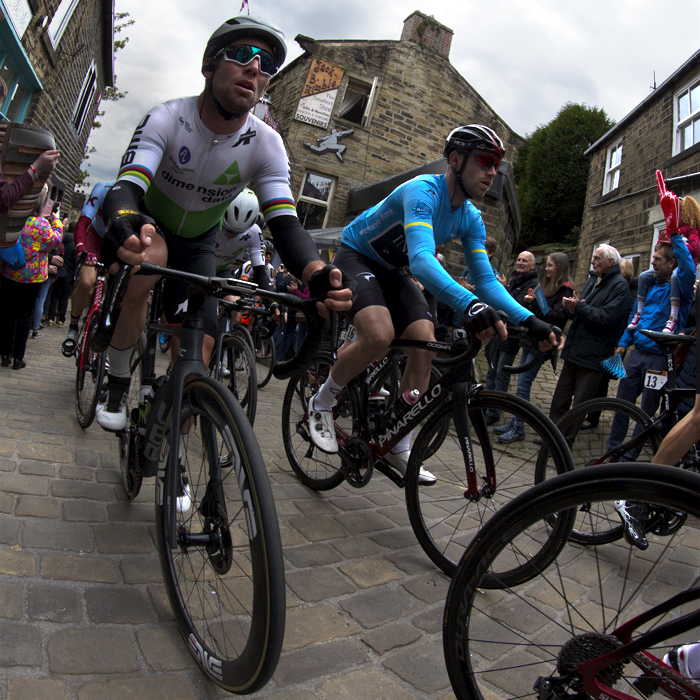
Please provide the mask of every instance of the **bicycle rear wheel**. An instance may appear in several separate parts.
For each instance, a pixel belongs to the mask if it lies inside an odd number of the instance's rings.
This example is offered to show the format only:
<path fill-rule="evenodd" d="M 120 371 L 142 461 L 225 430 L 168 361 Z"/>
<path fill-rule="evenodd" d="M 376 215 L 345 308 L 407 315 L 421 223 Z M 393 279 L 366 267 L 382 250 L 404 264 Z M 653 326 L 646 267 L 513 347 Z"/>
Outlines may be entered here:
<path fill-rule="evenodd" d="M 291 467 L 301 482 L 310 488 L 321 491 L 331 489 L 337 486 L 343 481 L 344 477 L 341 467 L 341 458 L 339 454 L 328 454 L 321 451 L 311 442 L 308 426 L 308 401 L 316 393 L 326 380 L 333 362 L 331 356 L 321 353 L 308 368 L 290 379 L 284 396 L 282 412 L 282 431 L 284 448 Z M 353 435 L 354 417 L 358 415 L 357 402 L 352 399 L 353 394 L 346 387 L 337 398 L 333 411 L 335 427 L 339 445 L 344 445 Z"/>
<path fill-rule="evenodd" d="M 156 520 L 158 549 L 167 592 L 179 629 L 191 652 L 205 674 L 218 685 L 233 693 L 249 694 L 264 686 L 275 670 L 283 642 L 285 615 L 285 588 L 281 541 L 273 497 L 264 462 L 254 434 L 240 406 L 218 381 L 206 377 L 192 380 L 184 388 L 182 420 L 179 438 L 180 456 L 179 495 L 177 507 L 169 508 L 165 472 L 173 437 L 168 427 L 163 437 L 156 492 Z M 173 550 L 168 543 L 169 512 L 176 518 L 177 542 Z"/>
<path fill-rule="evenodd" d="M 659 662 L 673 645 L 697 642 L 698 629 L 680 633 L 670 631 L 659 640 L 622 657 L 618 663 L 600 669 L 597 674 L 580 666 L 639 637 L 643 633 L 698 609 L 697 597 L 685 603 L 672 597 L 697 585 L 698 531 L 683 527 L 672 537 L 652 537 L 646 553 L 619 542 L 591 548 L 570 542 L 551 565 L 529 582 L 499 592 L 483 591 L 483 581 L 503 568 L 499 561 L 514 547 L 528 546 L 532 531 L 547 528 L 564 513 L 574 514 L 578 528 L 590 514 L 582 506 L 630 498 L 700 517 L 698 475 L 665 466 L 629 463 L 593 467 L 564 474 L 531 489 L 500 510 L 476 536 L 460 563 L 447 596 L 443 628 L 443 642 L 447 668 L 455 695 L 461 700 L 496 700 L 500 698 L 569 698 L 610 697 L 637 699 L 670 697 L 656 687 L 661 673 L 681 679 Z M 652 607 L 668 603 L 666 614 L 648 613 Z M 670 693 L 671 697 L 695 697 L 695 693 Z M 599 686 L 592 692 L 587 684 L 594 680 Z"/>
<path fill-rule="evenodd" d="M 99 322 L 99 312 L 89 311 L 78 340 L 76 357 L 77 367 L 75 389 L 75 404 L 78 421 L 82 429 L 87 429 L 94 420 L 96 405 L 100 396 L 104 379 L 106 354 L 105 352 L 98 353 L 91 349 L 91 342 Z"/>
<path fill-rule="evenodd" d="M 263 338 L 260 332 L 256 330 L 254 333 L 257 382 L 258 388 L 263 388 L 268 384 L 272 376 L 274 365 L 276 361 L 276 354 L 275 345 L 272 337 L 267 338 Z"/>
<path fill-rule="evenodd" d="M 652 424 L 651 418 L 641 409 L 630 402 L 611 397 L 586 401 L 569 410 L 558 422 L 557 426 L 568 441 L 570 446 L 575 468 L 580 469 L 597 464 L 605 463 L 604 456 L 608 451 L 608 441 L 611 435 L 612 423 L 617 414 L 628 423 L 624 443 L 633 440 L 634 432 L 640 432 Z M 585 530 L 575 529 L 570 537 L 581 544 L 598 545 L 621 539 L 623 532 L 619 516 L 610 503 L 598 502 L 594 505 L 598 508 L 594 518 L 583 521 L 590 528 Z M 616 461 L 632 461 L 649 463 L 660 446 L 660 434 L 654 430 L 645 437 L 638 440 L 639 444 Z M 598 422 L 593 428 L 586 430 L 579 429 L 586 417 L 593 418 L 592 423 Z M 547 454 L 541 454 L 540 459 L 547 459 Z M 583 506 L 589 509 L 594 504 Z"/>
<path fill-rule="evenodd" d="M 481 495 L 477 500 L 469 500 L 466 466 L 461 444 L 453 423 L 453 403 L 450 399 L 430 417 L 416 438 L 412 448 L 406 480 L 406 499 L 411 525 L 424 551 L 439 568 L 449 576 L 453 575 L 460 557 L 476 532 L 498 509 L 534 484 L 572 469 L 571 458 L 563 438 L 548 418 L 530 403 L 512 395 L 482 391 L 469 401 L 469 416 L 476 473 Z M 509 561 L 502 559 L 505 568 L 500 573 L 500 581 L 491 580 L 493 585 L 503 585 L 531 575 L 562 547 L 568 534 L 565 521 L 561 521 L 553 531 L 538 533 L 525 552 L 513 550 Z M 520 422 L 523 438 L 503 443 L 507 436 L 497 434 L 495 425 L 478 429 L 479 412 L 500 411 L 506 426 L 512 419 Z M 438 479 L 434 485 L 427 486 L 419 484 L 418 475 L 421 465 Z M 537 457 L 541 450 L 549 455 L 545 468 L 537 470 Z M 496 488 L 492 491 L 486 478 L 491 464 L 496 478 Z M 533 438 L 542 439 L 542 447 L 533 443 Z"/>
<path fill-rule="evenodd" d="M 253 355 L 244 339 L 239 335 L 231 335 L 223 341 L 220 356 L 213 356 L 210 362 L 210 376 L 218 369 L 218 378 L 232 393 L 245 411 L 251 426 L 254 424 L 257 406 L 257 390 L 256 367 Z"/>

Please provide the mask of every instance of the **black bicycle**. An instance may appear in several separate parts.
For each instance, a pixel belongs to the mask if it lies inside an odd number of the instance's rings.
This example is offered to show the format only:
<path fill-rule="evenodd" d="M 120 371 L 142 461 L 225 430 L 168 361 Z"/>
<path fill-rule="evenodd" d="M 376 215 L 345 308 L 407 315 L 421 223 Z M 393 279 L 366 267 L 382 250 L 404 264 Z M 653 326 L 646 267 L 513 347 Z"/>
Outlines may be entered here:
<path fill-rule="evenodd" d="M 324 382 L 333 363 L 332 353 L 321 353 L 309 367 L 290 382 L 284 396 L 282 429 L 285 451 L 294 472 L 305 485 L 318 490 L 333 488 L 345 480 L 351 486 L 360 488 L 368 483 L 375 468 L 401 487 L 405 486 L 405 494 L 411 525 L 424 551 L 446 574 L 452 575 L 464 550 L 479 527 L 504 504 L 534 484 L 574 468 L 569 450 L 557 428 L 538 408 L 514 395 L 486 390 L 474 381 L 473 359 L 481 348 L 479 340 L 464 338 L 452 344 L 394 339 L 391 353 L 350 382 L 339 395 L 333 410 L 339 452 L 333 455 L 320 452 L 311 441 L 308 426 L 308 401 Z M 401 416 L 395 413 L 401 358 L 392 350 L 406 347 L 428 349 L 448 359 L 439 360 L 443 375 L 433 374 L 430 388 L 413 408 Z M 513 581 L 537 571 L 537 567 L 552 555 L 549 540 L 537 541 L 527 553 L 516 552 L 501 573 L 504 581 Z M 413 429 L 416 434 L 405 479 L 384 458 L 399 440 Z M 499 427 L 517 419 L 527 437 L 511 443 Z M 423 485 L 418 478 L 422 466 L 438 479 L 433 485 Z M 487 426 L 485 411 L 500 411 L 500 425 Z M 538 453 L 547 453 L 538 470 Z M 533 444 L 532 437 L 542 439 L 542 446 Z M 552 537 L 552 543 L 561 535 L 557 530 Z"/>
<path fill-rule="evenodd" d="M 250 423 L 236 398 L 219 382 L 208 376 L 202 357 L 203 330 L 202 307 L 208 295 L 263 294 L 254 284 L 226 278 L 204 277 L 143 263 L 140 272 L 187 281 L 196 289 L 189 295 L 187 316 L 181 326 L 158 324 L 158 300 L 154 300 L 144 339 L 136 345 L 132 359 L 132 387 L 140 399 L 129 409 L 128 426 L 119 436 L 122 471 L 126 493 L 131 499 L 137 494 L 143 477 L 156 476 L 156 541 L 168 596 L 181 634 L 204 673 L 218 685 L 233 693 L 248 694 L 264 686 L 275 670 L 284 637 L 285 605 L 284 567 L 277 516 L 265 464 Z M 179 339 L 180 348 L 169 374 L 156 378 L 154 368 L 157 334 L 166 331 Z M 97 343 L 105 345 L 116 320 L 130 270 L 122 268 Z M 302 362 L 317 350 L 311 344 L 296 361 Z M 299 305 L 310 315 L 315 309 L 314 301 Z M 295 299 L 276 294 L 289 306 Z M 298 371 L 292 361 L 286 371 Z"/>
<path fill-rule="evenodd" d="M 655 464 L 620 463 L 575 470 L 541 483 L 506 504 L 477 534 L 460 562 L 449 589 L 443 620 L 443 642 L 447 668 L 455 695 L 461 700 L 493 700 L 504 698 L 543 700 L 645 700 L 652 697 L 698 700 L 700 691 L 697 680 L 690 680 L 671 668 L 675 647 L 700 640 L 700 588 L 697 574 L 699 557 L 697 525 L 679 530 L 667 537 L 652 536 L 647 552 L 619 542 L 589 548 L 572 541 L 561 541 L 558 557 L 521 585 L 510 584 L 499 577 L 513 549 L 528 551 L 534 538 L 549 538 L 553 523 L 591 532 L 609 525 L 598 515 L 619 499 L 631 499 L 700 519 L 700 474 Z M 502 581 L 505 590 L 487 591 L 493 577 Z"/>
<path fill-rule="evenodd" d="M 666 359 L 666 372 L 649 372 L 645 380 L 653 388 L 658 387 L 662 393 L 662 410 L 656 418 L 649 417 L 641 408 L 630 402 L 612 397 L 593 399 L 582 403 L 569 410 L 556 424 L 570 445 L 575 468 L 579 469 L 600 464 L 635 461 L 650 463 L 669 430 L 677 423 L 679 405 L 686 400 L 695 400 L 696 389 L 676 388 L 676 373 L 673 357 L 673 349 L 680 344 L 696 342 L 696 337 L 641 330 L 642 334 L 656 342 Z M 600 513 L 595 533 L 576 529 L 572 534 L 573 539 L 584 544 L 599 545 L 620 539 L 624 535 L 620 519 L 612 504 L 607 504 L 608 510 Z M 683 524 L 675 513 L 666 509 L 656 511 L 648 526 L 648 533 L 668 534 Z M 681 461 L 680 467 L 700 472 L 700 457 L 694 445 Z M 614 446 L 609 446 L 613 420 L 621 421 L 625 429 L 625 440 Z M 587 416 L 593 426 L 585 431 L 580 429 Z M 602 526 L 603 518 L 607 520 L 608 528 Z M 540 459 L 547 459 L 546 453 Z"/>

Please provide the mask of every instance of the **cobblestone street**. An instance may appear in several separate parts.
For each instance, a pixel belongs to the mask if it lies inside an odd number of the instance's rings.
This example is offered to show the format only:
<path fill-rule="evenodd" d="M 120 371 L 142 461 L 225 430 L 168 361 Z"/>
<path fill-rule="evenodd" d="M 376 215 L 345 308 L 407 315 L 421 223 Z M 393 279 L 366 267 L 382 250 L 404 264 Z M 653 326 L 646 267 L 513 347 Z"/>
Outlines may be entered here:
<path fill-rule="evenodd" d="M 155 546 L 152 479 L 132 504 L 123 495 L 117 459 L 117 439 L 94 424 L 85 432 L 77 424 L 73 403 L 75 362 L 62 357 L 59 349 L 65 330 L 54 327 L 43 330 L 41 339 L 29 341 L 25 371 L 0 370 L 0 687 L 1 700 L 121 700 L 128 698 L 180 700 L 218 698 L 228 696 L 205 679 L 188 653 L 174 623 L 163 587 Z M 310 700 L 314 698 L 380 700 L 453 698 L 443 661 L 441 619 L 448 581 L 421 551 L 410 527 L 402 491 L 377 471 L 369 485 L 360 491 L 344 485 L 320 494 L 301 485 L 287 464 L 279 429 L 284 384 L 274 380 L 260 392 L 255 427 L 270 474 L 280 522 L 287 570 L 287 623 L 284 650 L 273 680 L 256 697 Z M 533 390 L 533 401 L 546 411 L 554 385 L 550 368 L 543 368 Z"/>

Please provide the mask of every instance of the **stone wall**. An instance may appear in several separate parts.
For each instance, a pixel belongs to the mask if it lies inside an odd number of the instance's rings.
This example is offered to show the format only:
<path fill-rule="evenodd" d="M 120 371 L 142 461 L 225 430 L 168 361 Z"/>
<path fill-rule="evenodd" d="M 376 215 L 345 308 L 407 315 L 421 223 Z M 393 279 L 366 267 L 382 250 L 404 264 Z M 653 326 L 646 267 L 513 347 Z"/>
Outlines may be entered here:
<path fill-rule="evenodd" d="M 86 144 L 98 107 L 98 101 L 92 99 L 81 133 L 77 133 L 70 121 L 91 62 L 95 61 L 97 72 L 97 97 L 105 86 L 104 41 L 111 42 L 111 36 L 105 36 L 103 10 L 105 3 L 101 0 L 82 0 L 77 6 L 55 52 L 50 48 L 41 23 L 45 16 L 52 17 L 59 4 L 59 0 L 38 0 L 39 9 L 34 15 L 22 39 L 22 44 L 44 89 L 35 93 L 23 123 L 43 128 L 52 132 L 61 155 L 51 181 L 60 189 L 64 190 L 64 210 L 71 204 L 74 186 Z"/>
<path fill-rule="evenodd" d="M 353 218 L 353 213 L 347 211 L 348 191 L 411 169 L 442 155 L 446 135 L 456 126 L 469 123 L 483 123 L 495 129 L 506 143 L 506 157 L 512 164 L 523 139 L 511 130 L 445 58 L 411 41 L 315 41 L 302 36 L 296 38 L 307 51 L 275 77 L 270 88 L 271 112 L 285 141 L 290 158 L 292 191 L 297 198 L 306 169 L 338 179 L 327 227 L 343 226 Z M 345 70 L 327 130 L 293 119 L 312 58 L 319 58 Z M 370 82 L 378 77 L 378 96 L 369 124 L 365 128 L 337 117 L 337 113 L 350 77 Z M 334 153 L 315 155 L 303 143 L 314 144 L 333 129 L 354 129 L 354 133 L 341 141 L 347 148 L 341 163 Z"/>
<path fill-rule="evenodd" d="M 661 170 L 666 180 L 700 172 L 700 145 L 696 145 L 676 156 L 672 156 L 674 132 L 674 94 L 695 76 L 700 75 L 700 66 L 662 86 L 663 92 L 655 95 L 623 124 L 618 132 L 599 144 L 593 154 L 574 279 L 579 287 L 585 281 L 594 245 L 607 240 L 624 256 L 639 255 L 639 272 L 650 266 L 655 223 L 663 221 L 656 185 L 655 170 Z M 622 137 L 620 186 L 603 197 L 607 150 Z M 691 195 L 700 202 L 700 178 L 686 178 L 685 182 L 670 183 L 668 187 L 680 196 Z"/>

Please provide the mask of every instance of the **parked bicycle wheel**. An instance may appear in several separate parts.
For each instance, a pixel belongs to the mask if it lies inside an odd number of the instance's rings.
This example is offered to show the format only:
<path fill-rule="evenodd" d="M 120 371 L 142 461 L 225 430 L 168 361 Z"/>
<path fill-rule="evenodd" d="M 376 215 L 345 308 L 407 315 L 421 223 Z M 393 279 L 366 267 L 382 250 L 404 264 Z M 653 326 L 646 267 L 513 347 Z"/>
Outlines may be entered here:
<path fill-rule="evenodd" d="M 571 458 L 563 438 L 545 415 L 530 403 L 512 395 L 483 391 L 469 401 L 469 418 L 473 431 L 473 448 L 477 480 L 481 488 L 479 499 L 472 501 L 467 498 L 468 481 L 463 450 L 453 425 L 453 401 L 449 401 L 427 420 L 413 444 L 406 480 L 406 499 L 411 525 L 421 545 L 432 561 L 448 575 L 452 575 L 466 547 L 480 527 L 505 504 L 534 484 L 572 469 Z M 512 582 L 534 573 L 560 546 L 560 538 L 568 535 L 561 523 L 553 532 L 534 539 L 528 548 L 522 551 L 513 550 L 506 567 L 501 573 L 503 581 Z M 504 426 L 516 419 L 523 430 L 521 439 L 509 441 L 507 433 L 499 435 L 496 426 L 478 428 L 477 413 L 487 411 L 500 411 Z M 434 485 L 427 486 L 418 484 L 418 473 L 421 465 L 438 479 Z M 495 465 L 496 487 L 493 491 L 486 479 L 486 467 L 491 464 Z M 543 469 L 537 472 L 537 457 L 540 450 L 546 451 L 550 457 Z M 542 439 L 543 446 L 533 443 L 533 438 Z"/>
<path fill-rule="evenodd" d="M 327 379 L 330 368 L 333 363 L 330 355 L 320 354 L 314 362 L 303 372 L 290 379 L 284 396 L 282 412 L 282 430 L 283 442 L 288 460 L 298 478 L 308 487 L 320 491 L 332 489 L 340 484 L 344 478 L 339 454 L 328 454 L 321 451 L 311 442 L 308 426 L 308 401 L 319 389 Z M 339 444 L 346 444 L 353 434 L 353 418 L 358 416 L 358 406 L 353 394 L 346 387 L 337 398 L 333 411 Z"/>
<path fill-rule="evenodd" d="M 168 596 L 182 636 L 205 674 L 221 687 L 238 694 L 249 694 L 262 687 L 270 678 L 277 664 L 284 636 L 285 602 L 284 572 L 279 528 L 271 489 L 262 456 L 253 432 L 240 406 L 220 384 L 210 378 L 198 378 L 185 385 L 179 444 L 178 503 L 173 509 L 168 507 L 168 481 L 165 477 L 165 465 L 172 445 L 170 430 L 164 434 L 156 490 L 156 521 L 157 543 Z M 177 541 L 172 549 L 168 541 L 169 514 L 171 510 L 176 520 Z"/>
<path fill-rule="evenodd" d="M 627 430 L 624 442 L 633 439 L 634 432 L 640 432 L 649 426 L 652 421 L 644 411 L 630 402 L 610 397 L 586 401 L 568 411 L 559 421 L 557 425 L 570 444 L 575 469 L 579 469 L 600 463 L 607 451 L 613 420 L 618 413 L 627 423 Z M 622 537 L 623 531 L 619 516 L 610 503 L 598 503 L 594 530 L 575 529 L 571 536 L 576 541 L 584 544 L 597 545 L 615 541 Z M 660 446 L 660 434 L 652 431 L 636 448 L 614 461 L 633 461 L 649 463 Z M 595 426 L 587 430 L 579 429 L 586 417 L 591 417 Z M 540 461 L 548 459 L 548 455 L 543 452 L 539 457 Z"/>
<path fill-rule="evenodd" d="M 83 429 L 87 429 L 94 420 L 96 405 L 102 392 L 105 370 L 106 352 L 94 352 L 91 346 L 91 342 L 99 322 L 99 316 L 91 312 L 83 326 L 78 340 L 76 356 L 77 367 L 75 389 L 75 403 L 78 422 Z"/>
<path fill-rule="evenodd" d="M 237 333 L 223 340 L 220 356 L 212 356 L 210 363 L 210 376 L 218 369 L 218 378 L 232 393 L 245 411 L 251 426 L 254 424 L 257 406 L 257 393 L 256 364 L 249 347 L 243 338 Z"/>
<path fill-rule="evenodd" d="M 267 338 L 263 338 L 261 333 L 256 330 L 254 335 L 257 384 L 258 388 L 263 388 L 268 384 L 272 376 L 273 369 L 276 359 L 276 354 L 275 345 L 272 337 Z"/>
<path fill-rule="evenodd" d="M 131 359 L 131 381 L 127 398 L 127 422 L 126 429 L 118 433 L 120 468 L 124 490 L 128 498 L 132 501 L 139 494 L 143 478 L 139 453 L 140 426 L 142 418 L 139 407 L 141 396 L 143 369 L 142 359 L 145 351 L 146 343 L 145 332 L 139 339 L 133 349 Z"/>
<path fill-rule="evenodd" d="M 484 591 L 484 580 L 502 570 L 501 559 L 515 547 L 528 547 L 532 532 L 547 528 L 564 513 L 575 514 L 577 528 L 587 519 L 595 521 L 586 505 L 633 499 L 700 517 L 699 476 L 672 467 L 627 463 L 576 470 L 540 484 L 502 508 L 476 536 L 460 563 L 447 596 L 443 628 L 443 642 L 447 668 L 455 695 L 461 700 L 494 700 L 498 698 L 566 698 L 613 697 L 643 700 L 649 697 L 695 697 L 695 693 L 668 692 L 668 688 L 659 688 L 659 677 L 682 679 L 660 661 L 672 646 L 699 641 L 699 629 L 681 630 L 663 627 L 698 609 L 697 593 L 684 600 L 682 594 L 696 584 L 698 560 L 697 531 L 682 527 L 673 537 L 651 537 L 649 549 L 644 553 L 621 542 L 591 548 L 570 542 L 551 565 L 527 583 L 496 592 Z M 638 647 L 596 666 L 593 660 L 636 640 Z M 653 629 L 657 639 L 640 640 L 641 635 Z"/>

